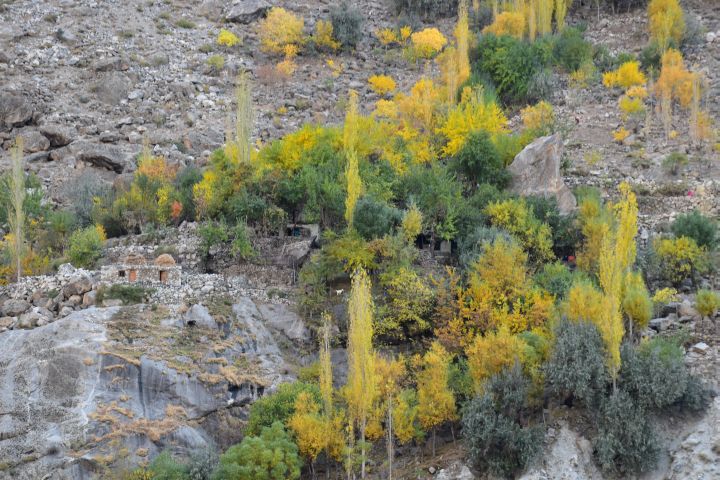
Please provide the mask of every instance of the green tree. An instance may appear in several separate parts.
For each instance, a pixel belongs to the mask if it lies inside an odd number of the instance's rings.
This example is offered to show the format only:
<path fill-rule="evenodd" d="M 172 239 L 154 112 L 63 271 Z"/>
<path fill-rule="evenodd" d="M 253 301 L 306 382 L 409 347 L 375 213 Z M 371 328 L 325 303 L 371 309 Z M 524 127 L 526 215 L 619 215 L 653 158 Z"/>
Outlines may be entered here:
<path fill-rule="evenodd" d="M 321 401 L 320 391 L 317 386 L 302 382 L 282 383 L 275 392 L 259 399 L 251 405 L 248 421 L 245 431 L 245 435 L 255 436 L 259 435 L 263 428 L 271 426 L 275 421 L 279 421 L 285 424 L 291 418 L 295 411 L 296 400 L 300 393 L 305 392 L 309 392 L 317 403 Z"/>
<path fill-rule="evenodd" d="M 501 188 L 506 186 L 510 179 L 510 175 L 504 168 L 503 161 L 488 132 L 484 131 L 476 131 L 470 133 L 463 146 L 454 157 L 455 168 L 467 178 L 473 186 L 484 183 L 495 185 Z"/>
<path fill-rule="evenodd" d="M 103 244 L 105 240 L 104 230 L 98 226 L 90 226 L 83 229 L 75 231 L 70 238 L 70 245 L 68 251 L 68 257 L 73 264 L 78 267 L 90 268 L 94 266 L 98 259 L 101 257 Z"/>
<path fill-rule="evenodd" d="M 220 465 L 212 480 L 292 480 L 300 478 L 301 461 L 298 455 L 298 448 L 288 434 L 280 421 L 276 421 L 269 427 L 264 427 L 260 436 L 249 436 L 244 438 L 242 442 L 229 448 L 220 458 Z"/>

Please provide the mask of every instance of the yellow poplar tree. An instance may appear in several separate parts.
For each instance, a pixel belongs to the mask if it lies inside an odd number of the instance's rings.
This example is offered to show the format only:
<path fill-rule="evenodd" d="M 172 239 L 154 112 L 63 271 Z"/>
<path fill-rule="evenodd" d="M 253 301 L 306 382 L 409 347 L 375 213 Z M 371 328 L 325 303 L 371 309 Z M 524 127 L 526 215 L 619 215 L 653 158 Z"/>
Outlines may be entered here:
<path fill-rule="evenodd" d="M 552 33 L 552 21 L 554 2 L 553 0 L 538 0 L 537 19 L 537 31 L 542 36 Z"/>
<path fill-rule="evenodd" d="M 567 12 L 572 4 L 574 0 L 555 0 L 555 13 L 556 27 L 558 31 L 562 31 L 565 26 L 565 19 Z"/>
<path fill-rule="evenodd" d="M 247 164 L 250 162 L 251 150 L 251 137 L 253 120 L 251 86 L 247 74 L 244 72 L 238 75 L 236 94 L 236 120 L 234 136 L 228 136 L 225 148 L 225 153 L 231 160 L 237 164 Z"/>
<path fill-rule="evenodd" d="M 364 269 L 360 269 L 353 275 L 351 293 L 348 305 L 349 324 L 348 329 L 348 373 L 346 394 L 347 398 L 350 435 L 350 441 L 353 442 L 355 427 L 359 430 L 361 450 L 362 469 L 361 474 L 364 479 L 365 473 L 365 435 L 369 416 L 377 395 L 377 387 L 375 373 L 375 353 L 372 345 L 373 329 L 373 306 L 370 281 Z"/>
<path fill-rule="evenodd" d="M 10 207 L 8 210 L 8 221 L 11 234 L 10 245 L 11 255 L 15 265 L 17 280 L 19 282 L 22 275 L 22 263 L 24 255 L 25 244 L 24 239 L 24 230 L 25 216 L 23 207 L 25 196 L 25 177 L 23 169 L 23 161 L 24 141 L 22 137 L 18 136 L 15 142 L 15 146 L 12 153 L 12 166 L 10 186 Z"/>
<path fill-rule="evenodd" d="M 417 374 L 418 404 L 418 418 L 422 426 L 426 429 L 432 429 L 433 434 L 432 449 L 435 456 L 435 433 L 437 427 L 446 421 L 453 421 L 456 417 L 456 408 L 454 395 L 448 385 L 449 377 L 449 364 L 451 357 L 439 342 L 435 341 L 422 358 L 422 370 Z"/>
<path fill-rule="evenodd" d="M 332 418 L 333 402 L 333 384 L 331 360 L 330 345 L 330 337 L 331 321 L 329 316 L 326 312 L 323 316 L 322 334 L 321 345 L 319 356 L 320 373 L 319 378 L 319 385 L 325 413 L 328 418 Z"/>
<path fill-rule="evenodd" d="M 328 425 L 325 418 L 320 412 L 320 406 L 316 403 L 308 392 L 301 392 L 298 396 L 295 403 L 295 411 L 289 422 L 290 429 L 294 432 L 299 451 L 304 456 L 309 460 L 311 467 L 314 471 L 314 463 L 318 455 L 326 448 L 328 439 L 327 430 Z"/>
<path fill-rule="evenodd" d="M 349 93 L 349 100 L 348 109 L 346 114 L 343 135 L 343 145 L 347 160 L 345 174 L 347 185 L 347 193 L 345 213 L 345 217 L 349 228 L 352 228 L 353 216 L 355 206 L 362 192 L 362 183 L 359 172 L 359 163 L 357 151 L 359 114 L 358 113 L 358 93 L 352 90 Z"/>
<path fill-rule="evenodd" d="M 459 5 L 458 16 L 458 21 L 454 32 L 456 41 L 456 52 L 458 60 L 457 64 L 458 68 L 458 85 L 463 83 L 470 77 L 469 44 L 469 30 L 468 9 L 467 0 L 461 0 Z"/>

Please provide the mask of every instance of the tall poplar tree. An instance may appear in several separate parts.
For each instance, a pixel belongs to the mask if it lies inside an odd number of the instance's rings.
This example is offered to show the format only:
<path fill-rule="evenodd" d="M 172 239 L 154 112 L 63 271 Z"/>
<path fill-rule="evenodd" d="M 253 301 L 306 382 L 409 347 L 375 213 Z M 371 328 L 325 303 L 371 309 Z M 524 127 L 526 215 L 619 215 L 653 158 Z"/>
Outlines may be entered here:
<path fill-rule="evenodd" d="M 373 333 L 373 305 L 370 280 L 363 269 L 358 269 L 353 276 L 351 292 L 348 307 L 349 322 L 348 331 L 348 373 L 346 393 L 347 397 L 350 437 L 350 441 L 354 441 L 354 433 L 356 428 L 359 435 L 361 458 L 361 477 L 365 477 L 366 450 L 365 434 L 369 416 L 377 395 L 377 387 L 375 373 L 375 354 L 372 343 Z"/>
<path fill-rule="evenodd" d="M 347 187 L 347 194 L 345 208 L 345 218 L 350 229 L 352 228 L 353 221 L 353 217 L 355 206 L 362 192 L 362 183 L 359 172 L 359 161 L 357 151 L 357 141 L 359 125 L 358 102 L 358 96 L 356 91 L 352 90 L 349 93 L 349 102 L 346 114 L 343 135 L 343 146 L 347 161 L 345 170 L 345 174 Z"/>
<path fill-rule="evenodd" d="M 16 139 L 15 146 L 12 152 L 12 168 L 10 180 L 10 207 L 8 211 L 8 219 L 11 235 L 10 247 L 12 260 L 15 265 L 17 280 L 19 282 L 22 275 L 22 263 L 25 248 L 24 229 L 25 216 L 24 211 L 25 187 L 25 177 L 23 167 L 23 158 L 24 142 L 22 137 L 18 136 Z"/>

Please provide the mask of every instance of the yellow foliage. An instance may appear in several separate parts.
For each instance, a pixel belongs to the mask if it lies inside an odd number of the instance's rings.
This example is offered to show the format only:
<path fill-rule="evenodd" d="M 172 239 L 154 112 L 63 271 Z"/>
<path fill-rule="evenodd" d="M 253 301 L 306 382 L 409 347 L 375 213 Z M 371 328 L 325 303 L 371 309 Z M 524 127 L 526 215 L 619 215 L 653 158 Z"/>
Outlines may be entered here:
<path fill-rule="evenodd" d="M 422 224 L 423 218 L 420 209 L 413 203 L 405 213 L 402 221 L 401 228 L 403 235 L 407 242 L 413 243 L 417 237 L 422 231 Z"/>
<path fill-rule="evenodd" d="M 672 282 L 678 284 L 687 278 L 691 277 L 697 272 L 701 272 L 705 269 L 704 261 L 705 253 L 704 249 L 698 246 L 695 240 L 685 236 L 673 239 L 667 238 L 656 239 L 652 244 L 658 257 L 661 268 L 666 278 Z"/>
<path fill-rule="evenodd" d="M 304 20 L 298 17 L 284 9 L 279 7 L 273 7 L 268 13 L 266 18 L 260 22 L 260 35 L 261 49 L 266 52 L 276 54 L 285 54 L 285 46 L 290 45 L 301 46 L 305 41 L 303 33 L 304 25 Z"/>
<path fill-rule="evenodd" d="M 172 182 L 176 176 L 177 170 L 177 166 L 169 166 L 164 157 L 151 155 L 148 153 L 143 153 L 140 158 L 138 167 L 135 173 L 135 176 L 144 175 L 148 177 L 149 179 L 164 182 Z"/>
<path fill-rule="evenodd" d="M 405 267 L 401 267 L 392 273 L 384 284 L 387 295 L 387 313 L 378 324 L 377 328 L 379 333 L 404 336 L 405 334 L 418 335 L 430 329 L 430 325 L 427 319 L 432 299 L 432 291 L 424 281 L 419 277 L 415 271 Z"/>
<path fill-rule="evenodd" d="M 373 115 L 377 117 L 382 117 L 390 119 L 395 119 L 398 115 L 398 107 L 396 103 L 391 100 L 381 99 L 376 102 L 375 109 Z"/>
<path fill-rule="evenodd" d="M 493 34 L 497 36 L 508 35 L 521 39 L 523 37 L 525 29 L 525 18 L 522 12 L 511 12 L 502 12 L 496 16 L 494 22 L 483 29 L 481 33 L 488 34 Z"/>
<path fill-rule="evenodd" d="M 295 411 L 293 415 L 289 420 L 288 425 L 295 435 L 295 441 L 301 454 L 304 456 L 312 463 L 316 458 L 327 446 L 327 422 L 319 412 L 320 406 L 313 399 L 309 392 L 303 391 L 298 396 L 295 403 Z"/>
<path fill-rule="evenodd" d="M 515 299 L 522 295 L 528 289 L 527 269 L 526 265 L 527 255 L 520 246 L 513 242 L 508 242 L 501 238 L 485 245 L 482 254 L 472 266 L 469 274 L 468 291 L 471 297 L 476 301 L 490 300 L 494 306 L 501 307 L 508 306 Z"/>
<path fill-rule="evenodd" d="M 399 41 L 398 35 L 395 30 L 389 28 L 385 28 L 375 32 L 375 34 L 378 39 L 383 46 L 387 46 L 391 44 L 396 43 Z"/>
<path fill-rule="evenodd" d="M 442 152 L 448 156 L 454 156 L 464 145 L 469 133 L 479 130 L 484 130 L 492 135 L 507 132 L 507 120 L 501 108 L 494 102 L 484 99 L 481 91 L 465 87 L 461 96 L 461 102 L 450 110 L 443 125 L 435 130 L 448 140 Z"/>
<path fill-rule="evenodd" d="M 406 444 L 415 438 L 417 433 L 415 423 L 417 419 L 418 407 L 412 400 L 416 400 L 416 396 L 414 391 L 408 390 L 399 395 L 395 401 L 393 409 L 393 428 L 395 436 L 401 444 Z"/>
<path fill-rule="evenodd" d="M 341 46 L 340 42 L 334 39 L 333 34 L 333 27 L 331 22 L 326 20 L 319 20 L 315 25 L 314 32 L 312 40 L 318 48 L 330 51 L 337 51 Z"/>
<path fill-rule="evenodd" d="M 470 346 L 466 347 L 466 352 L 469 370 L 476 392 L 481 393 L 484 383 L 492 376 L 499 373 L 504 369 L 513 365 L 516 361 L 523 362 L 526 344 L 518 337 L 511 334 L 507 327 L 501 327 L 495 332 L 490 332 L 483 336 L 478 334 Z"/>
<path fill-rule="evenodd" d="M 610 212 L 602 203 L 599 197 L 591 196 L 587 196 L 580 201 L 579 208 L 579 213 L 578 217 L 583 238 L 583 244 L 581 249 L 577 256 L 577 264 L 579 268 L 588 273 L 593 274 L 597 273 L 597 268 L 602 240 L 608 233 L 611 223 Z"/>
<path fill-rule="evenodd" d="M 659 289 L 653 294 L 652 301 L 657 304 L 667 304 L 671 302 L 677 301 L 678 297 L 678 293 L 675 288 L 665 288 Z"/>
<path fill-rule="evenodd" d="M 613 132 L 613 138 L 616 142 L 621 143 L 630 135 L 630 132 L 624 127 L 620 127 L 620 128 Z"/>
<path fill-rule="evenodd" d="M 678 0 L 651 0 L 648 6 L 648 11 L 649 27 L 651 38 L 657 41 L 662 51 L 667 49 L 672 39 L 679 46 L 684 34 L 686 26 L 683 12 Z"/>
<path fill-rule="evenodd" d="M 442 95 L 440 89 L 435 85 L 433 81 L 427 78 L 422 78 L 411 87 L 410 94 L 399 94 L 395 96 L 395 101 L 398 105 L 398 109 L 405 123 L 417 130 L 421 130 L 425 133 L 432 133 L 434 129 L 437 113 L 442 106 Z"/>
<path fill-rule="evenodd" d="M 368 82 L 375 93 L 381 96 L 385 96 L 395 90 L 396 84 L 392 77 L 385 75 L 374 75 L 368 78 Z"/>
<path fill-rule="evenodd" d="M 326 65 L 330 68 L 333 78 L 338 78 L 342 73 L 344 69 L 344 64 L 338 64 L 332 59 L 327 59 L 326 61 Z"/>
<path fill-rule="evenodd" d="M 345 217 L 349 227 L 352 228 L 353 215 L 356 203 L 362 193 L 362 183 L 359 172 L 358 155 L 357 148 L 359 128 L 358 127 L 359 117 L 357 92 L 350 90 L 349 97 L 348 109 L 346 114 L 343 135 L 343 145 L 347 160 L 345 171 L 347 190 Z"/>
<path fill-rule="evenodd" d="M 447 43 L 447 39 L 438 29 L 433 27 L 434 28 L 427 28 L 418 32 L 412 33 L 411 40 L 415 56 L 419 58 L 431 58 L 441 50 Z"/>
<path fill-rule="evenodd" d="M 457 84 L 461 86 L 470 76 L 469 46 L 470 40 L 470 36 L 468 14 L 466 2 L 459 2 L 458 20 L 454 32 L 456 43 L 457 67 Z"/>
<path fill-rule="evenodd" d="M 449 364 L 451 357 L 441 345 L 436 340 L 425 353 L 422 359 L 422 369 L 417 374 L 418 404 L 418 418 L 422 426 L 427 429 L 433 429 L 444 422 L 456 419 L 457 415 L 454 395 L 448 384 L 449 378 Z"/>
<path fill-rule="evenodd" d="M 603 303 L 602 305 L 603 294 L 590 281 L 581 281 L 574 283 L 568 292 L 564 308 L 567 318 L 574 321 L 584 321 L 594 323 L 599 323 L 602 313 Z"/>
<path fill-rule="evenodd" d="M 221 29 L 218 35 L 217 40 L 217 44 L 228 47 L 232 47 L 240 43 L 240 39 L 232 32 L 225 29 Z"/>
<path fill-rule="evenodd" d="M 404 26 L 400 28 L 400 40 L 403 42 L 407 41 L 411 36 L 412 34 L 412 28 L 409 26 Z"/>
<path fill-rule="evenodd" d="M 628 95 L 622 95 L 619 100 L 619 107 L 622 113 L 624 121 L 629 117 L 637 117 L 645 112 L 645 108 L 644 103 L 641 98 L 635 97 L 631 97 Z"/>
<path fill-rule="evenodd" d="M 631 98 L 645 99 L 648 95 L 647 87 L 635 85 L 627 89 L 625 95 Z"/>
<path fill-rule="evenodd" d="M 603 84 L 608 88 L 621 87 L 628 90 L 631 87 L 645 84 L 647 80 L 645 75 L 640 70 L 640 65 L 638 61 L 629 61 L 624 63 L 615 71 L 606 72 L 603 76 Z"/>
<path fill-rule="evenodd" d="M 533 262 L 541 262 L 551 259 L 553 255 L 552 248 L 552 236 L 550 228 L 547 224 L 539 221 L 534 215 L 529 205 L 522 199 L 509 199 L 504 201 L 492 203 L 486 207 L 485 212 L 488 216 L 492 225 L 507 230 L 519 241 L 524 250 L 528 252 Z"/>
<path fill-rule="evenodd" d="M 575 71 L 570 73 L 569 76 L 570 83 L 573 88 L 587 88 L 588 85 L 591 79 L 593 79 L 596 73 L 596 69 L 595 65 L 591 62 L 585 62 Z"/>
<path fill-rule="evenodd" d="M 198 218 L 206 217 L 214 208 L 219 199 L 213 192 L 217 192 L 216 185 L 219 181 L 217 173 L 211 169 L 203 171 L 203 177 L 200 182 L 196 183 L 193 187 L 193 196 L 196 208 Z"/>
<path fill-rule="evenodd" d="M 681 53 L 674 49 L 669 49 L 662 55 L 662 66 L 660 75 L 655 85 L 655 89 L 658 96 L 662 98 L 674 99 L 678 101 L 683 108 L 689 107 L 693 98 L 693 85 L 695 81 L 696 74 L 689 71 L 685 68 L 683 59 Z"/>
<path fill-rule="evenodd" d="M 554 123 L 555 119 L 552 105 L 545 101 L 542 101 L 533 106 L 529 106 L 521 110 L 521 116 L 525 129 L 526 129 L 532 132 L 544 132 Z"/>

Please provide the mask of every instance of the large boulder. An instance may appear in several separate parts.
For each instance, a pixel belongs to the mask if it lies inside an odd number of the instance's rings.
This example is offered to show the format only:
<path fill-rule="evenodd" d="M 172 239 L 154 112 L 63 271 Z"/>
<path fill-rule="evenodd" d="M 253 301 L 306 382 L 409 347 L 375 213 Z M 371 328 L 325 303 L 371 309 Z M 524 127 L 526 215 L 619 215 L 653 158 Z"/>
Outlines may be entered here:
<path fill-rule="evenodd" d="M 0 316 L 5 316 L 14 317 L 18 316 L 26 311 L 30 308 L 30 304 L 26 301 L 21 299 L 9 299 L 4 302 L 0 308 Z"/>
<path fill-rule="evenodd" d="M 33 108 L 31 103 L 22 95 L 5 91 L 0 91 L 0 129 L 4 128 L 8 130 L 30 123 L 33 117 Z"/>
<path fill-rule="evenodd" d="M 265 13 L 272 6 L 265 0 L 234 0 L 231 4 L 226 7 L 224 17 L 226 21 L 246 24 L 250 23 L 264 15 Z"/>
<path fill-rule="evenodd" d="M 74 128 L 57 125 L 45 125 L 40 127 L 40 133 L 48 139 L 52 148 L 56 148 L 68 145 L 77 137 L 77 132 Z"/>
<path fill-rule="evenodd" d="M 298 342 L 303 342 L 309 340 L 309 333 L 301 317 L 286 304 L 259 304 L 258 309 L 260 313 L 270 327 L 282 333 L 291 340 Z"/>
<path fill-rule="evenodd" d="M 200 304 L 195 304 L 185 313 L 183 319 L 186 325 L 195 326 L 213 329 L 217 329 L 217 324 L 216 322 L 206 307 Z"/>
<path fill-rule="evenodd" d="M 577 207 L 577 202 L 572 192 L 565 184 L 560 173 L 560 168 L 562 160 L 562 141 L 558 133 L 550 136 L 540 137 L 524 148 L 515 158 L 508 169 L 512 176 L 511 189 L 514 193 L 524 196 L 539 196 L 547 198 L 552 197 L 556 198 L 559 210 L 564 214 L 570 213 Z"/>
<path fill-rule="evenodd" d="M 63 294 L 65 298 L 70 298 L 74 296 L 81 296 L 88 292 L 92 290 L 93 284 L 92 278 L 86 274 L 81 274 L 76 277 L 71 279 L 63 288 Z"/>
<path fill-rule="evenodd" d="M 72 146 L 77 153 L 78 160 L 89 163 L 96 167 L 103 168 L 110 170 L 116 173 L 121 173 L 125 170 L 130 168 L 133 164 L 130 156 L 122 150 L 114 146 L 102 144 L 95 144 L 87 142 L 75 142 Z"/>

